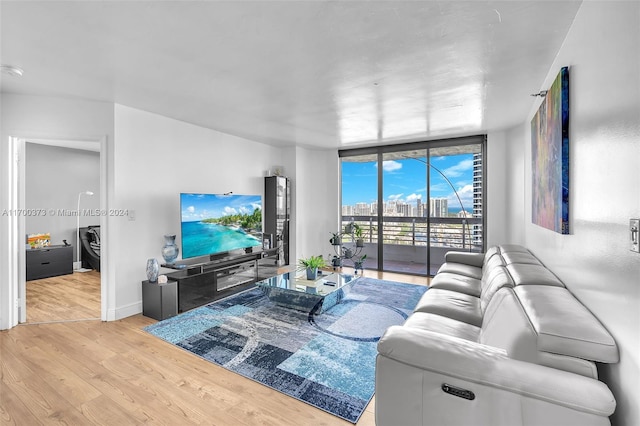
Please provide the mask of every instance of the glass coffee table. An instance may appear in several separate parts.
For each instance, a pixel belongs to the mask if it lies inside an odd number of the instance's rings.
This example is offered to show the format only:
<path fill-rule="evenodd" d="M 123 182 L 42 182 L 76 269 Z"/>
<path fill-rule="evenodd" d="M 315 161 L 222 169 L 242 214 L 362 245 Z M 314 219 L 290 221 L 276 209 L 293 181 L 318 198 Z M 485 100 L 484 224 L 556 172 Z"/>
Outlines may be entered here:
<path fill-rule="evenodd" d="M 318 274 L 318 280 L 307 280 L 303 270 L 302 275 L 298 276 L 293 272 L 282 274 L 257 282 L 256 285 L 262 289 L 270 300 L 277 305 L 317 315 L 322 313 L 339 303 L 345 296 L 359 277 L 353 275 L 322 271 L 322 275 Z"/>

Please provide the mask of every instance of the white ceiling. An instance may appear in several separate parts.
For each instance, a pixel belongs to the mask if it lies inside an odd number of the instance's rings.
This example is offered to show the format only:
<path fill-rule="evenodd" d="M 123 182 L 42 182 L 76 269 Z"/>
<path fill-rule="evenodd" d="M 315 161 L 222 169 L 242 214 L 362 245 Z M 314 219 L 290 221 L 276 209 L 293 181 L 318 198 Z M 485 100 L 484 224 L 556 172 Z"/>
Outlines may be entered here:
<path fill-rule="evenodd" d="M 522 123 L 535 100 L 528 95 L 539 90 L 579 8 L 580 1 L 168 1 L 0 2 L 1 62 L 24 68 L 23 78 L 3 76 L 0 83 L 1 92 L 57 96 L 115 102 L 264 143 L 327 148 L 346 147 L 474 134 L 503 129 Z"/>

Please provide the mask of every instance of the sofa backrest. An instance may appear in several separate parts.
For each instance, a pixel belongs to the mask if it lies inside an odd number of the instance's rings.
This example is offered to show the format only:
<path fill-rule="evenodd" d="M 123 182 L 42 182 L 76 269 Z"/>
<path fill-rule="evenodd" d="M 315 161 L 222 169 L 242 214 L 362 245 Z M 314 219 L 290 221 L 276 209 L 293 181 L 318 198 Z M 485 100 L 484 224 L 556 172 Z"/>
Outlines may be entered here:
<path fill-rule="evenodd" d="M 514 292 L 537 335 L 537 346 L 540 351 L 606 363 L 616 363 L 619 359 L 618 349 L 614 339 L 589 310 L 583 305 L 565 287 L 533 286 L 522 286 L 514 288 Z"/>
<path fill-rule="evenodd" d="M 588 377 L 597 378 L 596 362 L 613 363 L 618 362 L 619 356 L 617 346 L 613 338 L 597 319 L 565 287 L 527 284 L 513 287 L 504 285 L 491 297 L 485 309 L 479 339 L 480 343 L 504 349 L 511 358 L 543 365 L 583 375 Z"/>
<path fill-rule="evenodd" d="M 516 294 L 517 288 L 502 287 L 492 298 L 485 312 L 479 338 L 479 342 L 490 346 L 494 346 L 505 350 L 510 358 L 538 364 L 571 372 L 597 379 L 598 375 L 595 363 L 587 359 L 544 351 L 539 347 L 540 339 L 538 331 L 532 323 L 528 313 Z M 546 286 L 528 286 L 532 287 L 542 287 L 551 288 Z"/>
<path fill-rule="evenodd" d="M 500 265 L 489 269 L 483 270 L 483 278 L 481 282 L 481 291 L 480 296 L 481 312 L 485 312 L 489 303 L 496 293 L 499 290 L 504 287 L 514 287 L 514 282 L 506 268 Z"/>

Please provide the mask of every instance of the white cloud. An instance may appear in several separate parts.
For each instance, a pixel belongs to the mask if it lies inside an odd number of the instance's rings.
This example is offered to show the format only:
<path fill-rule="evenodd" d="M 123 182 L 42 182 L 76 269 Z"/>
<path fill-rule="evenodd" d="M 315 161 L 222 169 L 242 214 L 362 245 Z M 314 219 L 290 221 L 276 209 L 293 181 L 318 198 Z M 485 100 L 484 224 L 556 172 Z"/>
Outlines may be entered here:
<path fill-rule="evenodd" d="M 195 208 L 194 206 L 190 206 L 188 207 L 187 207 L 186 211 L 191 214 L 195 212 Z"/>
<path fill-rule="evenodd" d="M 404 193 L 399 193 L 401 194 L 395 194 L 389 195 L 388 199 L 391 200 L 396 200 L 396 201 L 402 198 L 403 194 Z"/>
<path fill-rule="evenodd" d="M 232 215 L 237 214 L 237 210 L 235 208 L 228 206 L 227 205 L 224 209 L 224 214 L 227 215 Z"/>
<path fill-rule="evenodd" d="M 464 186 L 457 189 L 458 196 L 459 196 L 466 211 L 471 212 L 473 209 L 473 185 L 469 184 Z M 460 202 L 456 196 L 455 193 L 451 193 L 448 198 L 448 202 L 450 207 L 456 206 L 457 208 L 460 204 Z"/>
<path fill-rule="evenodd" d="M 401 169 L 403 165 L 399 162 L 392 160 L 386 160 L 388 161 L 383 161 L 383 170 L 386 172 L 393 172 Z M 375 167 L 377 167 L 377 163 L 376 162 Z"/>
<path fill-rule="evenodd" d="M 409 202 L 415 201 L 422 198 L 422 195 L 420 194 L 413 193 L 406 197 L 406 201 Z"/>
<path fill-rule="evenodd" d="M 455 165 L 443 170 L 443 174 L 449 178 L 461 176 L 464 172 L 473 169 L 473 159 L 467 159 L 462 161 Z"/>

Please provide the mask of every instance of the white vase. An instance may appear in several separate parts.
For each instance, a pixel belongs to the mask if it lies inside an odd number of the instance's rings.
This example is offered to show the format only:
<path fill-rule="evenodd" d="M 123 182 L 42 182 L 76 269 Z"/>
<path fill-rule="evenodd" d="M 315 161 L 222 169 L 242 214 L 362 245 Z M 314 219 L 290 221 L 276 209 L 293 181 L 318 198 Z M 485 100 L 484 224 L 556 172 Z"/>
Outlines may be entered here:
<path fill-rule="evenodd" d="M 162 249 L 162 255 L 164 259 L 166 264 L 172 264 L 177 258 L 179 253 L 179 249 L 175 242 L 176 235 L 164 235 L 165 243 Z"/>

